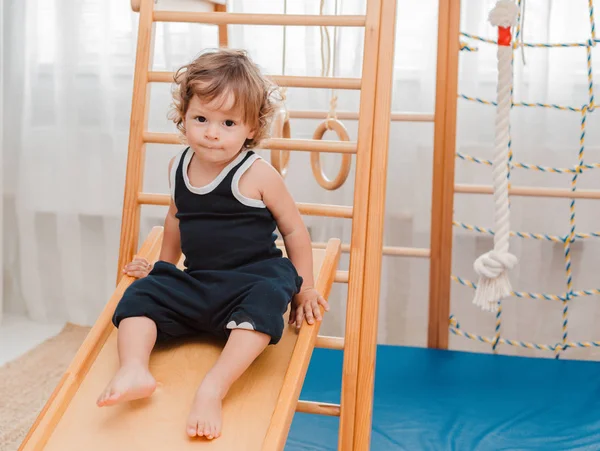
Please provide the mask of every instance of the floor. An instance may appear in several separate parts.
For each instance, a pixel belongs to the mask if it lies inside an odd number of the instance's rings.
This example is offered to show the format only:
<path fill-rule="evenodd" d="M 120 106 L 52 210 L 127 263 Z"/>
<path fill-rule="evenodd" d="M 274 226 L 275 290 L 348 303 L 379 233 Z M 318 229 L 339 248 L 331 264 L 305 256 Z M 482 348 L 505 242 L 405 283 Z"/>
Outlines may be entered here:
<path fill-rule="evenodd" d="M 0 365 L 13 360 L 36 346 L 45 340 L 57 334 L 62 328 L 64 324 L 42 324 L 36 323 L 24 317 L 5 314 L 0 324 Z"/>

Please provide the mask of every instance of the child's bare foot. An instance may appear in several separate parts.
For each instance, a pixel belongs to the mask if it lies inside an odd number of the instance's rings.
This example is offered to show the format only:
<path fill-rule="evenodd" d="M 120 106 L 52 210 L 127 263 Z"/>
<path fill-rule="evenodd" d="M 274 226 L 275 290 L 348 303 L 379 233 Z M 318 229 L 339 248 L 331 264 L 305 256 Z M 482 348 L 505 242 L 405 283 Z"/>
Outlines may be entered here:
<path fill-rule="evenodd" d="M 142 365 L 136 364 L 121 367 L 99 397 L 97 401 L 99 407 L 113 405 L 122 402 L 143 398 L 150 396 L 156 388 L 156 381 L 147 368 Z"/>
<path fill-rule="evenodd" d="M 197 390 L 187 423 L 187 432 L 190 437 L 199 436 L 203 436 L 209 439 L 217 438 L 221 435 L 222 419 L 221 413 L 222 407 L 222 396 L 219 388 L 205 380 Z"/>

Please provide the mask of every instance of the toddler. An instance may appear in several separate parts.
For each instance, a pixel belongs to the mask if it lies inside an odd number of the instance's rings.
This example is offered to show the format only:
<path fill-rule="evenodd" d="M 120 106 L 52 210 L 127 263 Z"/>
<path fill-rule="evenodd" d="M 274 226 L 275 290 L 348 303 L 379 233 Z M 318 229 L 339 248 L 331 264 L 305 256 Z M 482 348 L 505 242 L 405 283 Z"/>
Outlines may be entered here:
<path fill-rule="evenodd" d="M 171 202 L 164 224 L 164 236 L 158 261 L 153 265 L 141 258 L 136 258 L 123 269 L 123 273 L 137 278 L 125 292 L 114 313 L 113 322 L 118 329 L 119 369 L 97 400 L 99 407 L 151 396 L 157 383 L 149 371 L 149 356 L 156 343 L 210 332 L 226 340 L 223 351 L 196 391 L 186 426 L 187 435 L 211 439 L 220 437 L 222 400 L 232 385 L 269 344 L 276 344 L 282 336 L 284 325 L 283 316 L 291 302 L 289 322 L 299 328 L 305 318 L 310 325 L 321 320 L 320 306 L 329 311 L 328 302 L 314 289 L 311 241 L 296 205 L 278 172 L 252 150 L 265 138 L 276 106 L 273 95 L 276 90 L 243 51 L 221 49 L 206 52 L 177 72 L 172 119 L 184 136 L 188 146 L 169 162 Z M 275 228 L 281 233 L 289 259 L 285 258 L 275 244 Z M 185 257 L 183 271 L 176 267 L 182 253 Z"/>

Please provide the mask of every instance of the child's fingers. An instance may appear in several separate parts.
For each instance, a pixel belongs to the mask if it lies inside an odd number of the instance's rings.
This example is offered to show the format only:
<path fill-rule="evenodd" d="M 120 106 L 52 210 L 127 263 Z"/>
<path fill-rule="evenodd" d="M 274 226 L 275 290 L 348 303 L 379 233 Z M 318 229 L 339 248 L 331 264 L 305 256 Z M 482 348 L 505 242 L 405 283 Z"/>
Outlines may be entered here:
<path fill-rule="evenodd" d="M 305 316 L 307 320 L 308 324 L 314 324 L 313 308 L 310 302 L 306 302 L 304 305 Z"/>
<path fill-rule="evenodd" d="M 324 307 L 325 311 L 329 311 L 330 307 L 328 302 L 327 301 L 323 296 L 319 296 L 317 302 Z"/>
<path fill-rule="evenodd" d="M 151 268 L 148 265 L 141 262 L 133 262 L 128 264 L 123 268 L 123 272 L 129 276 L 139 278 L 146 277 L 149 273 Z"/>
<path fill-rule="evenodd" d="M 288 324 L 292 324 L 295 322 L 296 318 L 296 308 L 293 304 L 290 309 Z"/>
<path fill-rule="evenodd" d="M 317 301 L 313 301 L 312 304 L 312 311 L 314 316 L 317 321 L 321 321 L 322 319 L 321 310 L 318 302 Z"/>
<path fill-rule="evenodd" d="M 124 272 L 138 271 L 143 272 L 149 272 L 151 268 L 149 264 L 144 262 L 138 261 L 134 262 L 132 262 L 126 265 L 124 269 Z"/>
<path fill-rule="evenodd" d="M 299 329 L 301 327 L 304 315 L 304 312 L 302 307 L 296 309 L 296 327 Z"/>
<path fill-rule="evenodd" d="M 124 268 L 123 272 L 128 275 L 139 274 L 143 274 L 147 275 L 149 271 L 143 268 L 135 267 L 128 267 Z"/>

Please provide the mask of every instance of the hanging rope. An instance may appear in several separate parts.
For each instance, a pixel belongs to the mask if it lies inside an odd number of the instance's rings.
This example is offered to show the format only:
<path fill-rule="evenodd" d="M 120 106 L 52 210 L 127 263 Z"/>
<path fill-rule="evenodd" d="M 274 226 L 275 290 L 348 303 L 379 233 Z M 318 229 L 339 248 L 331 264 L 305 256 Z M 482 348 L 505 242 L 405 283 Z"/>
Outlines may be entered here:
<path fill-rule="evenodd" d="M 286 60 L 287 35 L 287 26 L 285 25 L 283 26 L 282 59 L 282 75 L 285 76 Z M 280 87 L 280 91 L 282 96 L 282 101 L 285 109 L 287 110 L 286 99 L 287 87 Z M 287 14 L 287 0 L 284 0 L 284 5 L 283 10 L 284 14 Z"/>
<path fill-rule="evenodd" d="M 332 88 L 331 93 L 330 103 L 330 107 L 327 118 L 327 129 L 331 130 L 329 119 L 337 119 L 337 94 L 335 88 Z M 337 49 L 337 35 L 338 27 L 334 27 L 333 52 L 333 59 L 331 76 L 335 78 L 338 54 Z M 338 13 L 338 2 L 339 1 L 335 0 L 335 9 L 334 14 L 337 15 Z M 329 35 L 327 32 L 327 43 L 328 55 L 330 51 Z M 329 69 L 331 57 L 328 57 L 327 73 L 329 73 Z M 323 5 L 323 0 L 322 0 L 320 5 Z"/>
<path fill-rule="evenodd" d="M 479 281 L 473 302 L 484 310 L 497 312 L 499 301 L 511 295 L 512 289 L 507 272 L 517 264 L 517 258 L 509 252 L 510 224 L 510 215 L 508 193 L 508 180 L 509 136 L 512 82 L 512 62 L 511 29 L 516 23 L 518 12 L 518 6 L 511 0 L 499 0 L 489 16 L 491 24 L 498 27 L 498 75 L 495 144 L 493 164 L 493 180 L 495 219 L 494 249 L 480 256 L 474 263 L 474 268 L 479 276 Z"/>
<path fill-rule="evenodd" d="M 289 118 L 289 112 L 287 108 L 287 87 L 279 87 L 282 100 L 282 108 L 275 113 L 272 126 L 273 132 L 273 136 L 277 138 L 291 138 Z M 286 176 L 289 164 L 290 156 L 290 152 L 275 149 L 271 149 L 270 155 L 271 157 L 271 165 L 280 173 L 282 177 Z M 285 76 L 286 66 L 287 26 L 283 25 L 283 32 L 282 55 L 282 75 Z M 284 14 L 287 14 L 287 0 L 284 0 Z"/>
<path fill-rule="evenodd" d="M 316 152 L 312 152 L 310 156 L 312 173 L 320 186 L 328 190 L 335 190 L 342 186 L 345 182 L 350 172 L 352 157 L 350 154 L 343 154 L 340 170 L 334 179 L 330 179 L 325 175 L 321 166 L 320 157 L 320 153 Z M 335 89 L 331 89 L 330 108 L 326 118 L 317 128 L 313 136 L 314 140 L 322 139 L 326 131 L 335 131 L 340 141 L 349 141 L 350 139 L 344 124 L 337 119 L 337 95 Z M 337 42 L 337 27 L 334 27 L 333 58 L 333 68 L 331 61 L 331 46 L 329 30 L 325 27 L 320 27 L 321 33 L 321 76 L 326 77 L 330 76 L 330 68 L 332 68 L 331 75 L 333 78 L 336 72 Z M 321 0 L 320 5 L 320 14 L 324 15 L 324 5 L 325 1 Z M 335 14 L 338 15 L 338 2 L 335 0 Z M 326 40 L 327 57 L 325 57 L 324 45 Z"/>

